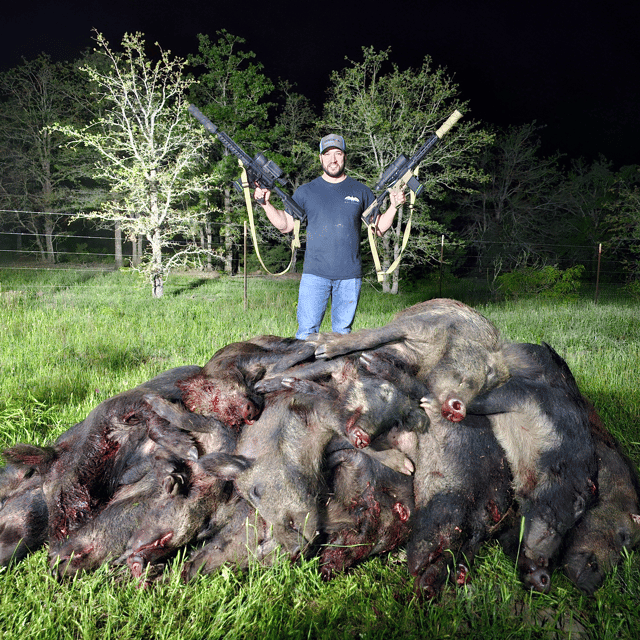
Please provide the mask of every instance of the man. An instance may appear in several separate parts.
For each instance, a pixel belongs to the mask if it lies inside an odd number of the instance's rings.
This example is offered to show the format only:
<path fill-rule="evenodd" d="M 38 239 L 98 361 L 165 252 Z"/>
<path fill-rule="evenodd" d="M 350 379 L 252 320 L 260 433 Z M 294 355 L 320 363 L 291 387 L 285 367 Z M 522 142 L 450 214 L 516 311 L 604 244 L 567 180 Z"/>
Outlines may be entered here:
<path fill-rule="evenodd" d="M 305 340 L 310 334 L 318 332 L 330 297 L 331 300 L 332 331 L 344 334 L 349 333 L 355 316 L 362 280 L 360 249 L 361 215 L 375 199 L 371 188 L 345 175 L 346 146 L 342 136 L 331 134 L 321 139 L 319 156 L 324 174 L 295 190 L 293 198 L 305 213 L 307 225 L 307 241 L 297 309 L 298 330 L 295 337 Z M 254 195 L 259 202 L 264 198 L 263 209 L 271 222 L 281 233 L 290 233 L 294 227 L 294 217 L 270 204 L 270 190 L 257 188 Z M 382 236 L 391 225 L 397 210 L 405 201 L 404 192 L 399 190 L 390 192 L 391 204 L 385 213 L 378 218 L 377 233 Z"/>

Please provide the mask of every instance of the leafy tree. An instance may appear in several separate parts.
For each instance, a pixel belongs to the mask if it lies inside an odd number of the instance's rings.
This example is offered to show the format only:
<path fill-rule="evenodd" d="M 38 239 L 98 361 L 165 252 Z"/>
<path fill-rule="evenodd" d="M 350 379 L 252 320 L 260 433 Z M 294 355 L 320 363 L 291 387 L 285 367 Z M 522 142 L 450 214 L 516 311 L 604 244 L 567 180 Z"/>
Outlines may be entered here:
<path fill-rule="evenodd" d="M 250 155 L 269 147 L 270 127 L 268 123 L 268 111 L 272 104 L 265 99 L 273 92 L 274 85 L 262 72 L 262 65 L 253 61 L 256 54 L 240 50 L 245 40 L 222 30 L 217 32 L 218 40 L 213 44 L 207 35 L 199 35 L 199 54 L 189 56 L 189 63 L 203 70 L 198 76 L 198 83 L 192 85 L 190 93 L 191 99 L 206 116 L 228 135 Z M 220 191 L 213 193 L 209 201 L 212 210 L 221 210 L 223 214 L 223 224 L 225 272 L 233 273 L 234 245 L 239 236 L 239 223 L 246 215 L 244 200 L 233 192 L 230 186 L 232 177 L 237 177 L 239 170 L 237 159 L 218 143 L 215 148 L 213 171 L 218 173 Z"/>
<path fill-rule="evenodd" d="M 463 196 L 459 199 L 461 216 L 464 216 L 465 236 L 477 250 L 480 268 L 510 269 L 516 266 L 523 266 L 532 261 L 545 263 L 557 236 L 563 227 L 558 225 L 558 216 L 564 204 L 560 194 L 562 175 L 558 165 L 559 155 L 544 158 L 540 156 L 540 141 L 536 134 L 539 128 L 535 123 L 513 126 L 498 132 L 494 144 L 485 148 L 479 156 L 479 166 L 489 179 L 475 184 L 475 192 Z"/>
<path fill-rule="evenodd" d="M 617 174 L 612 170 L 612 164 L 601 155 L 597 160 L 589 164 L 582 159 L 572 160 L 570 168 L 561 186 L 560 199 L 561 206 L 565 213 L 562 224 L 556 226 L 562 229 L 557 241 L 559 256 L 564 255 L 568 262 L 585 262 L 592 259 L 596 245 L 607 238 L 606 220 L 618 198 L 616 191 Z"/>
<path fill-rule="evenodd" d="M 77 210 L 88 199 L 88 192 L 80 189 L 81 172 L 79 168 L 87 158 L 71 151 L 65 146 L 66 138 L 58 132 L 49 128 L 55 121 L 71 125 L 81 122 L 83 111 L 79 98 L 86 89 L 75 75 L 72 63 L 53 63 L 48 55 L 43 54 L 0 75 L 0 143 L 2 151 L 2 191 L 0 197 L 3 208 L 12 210 L 10 217 L 14 229 L 22 230 L 34 238 L 39 254 L 43 260 L 52 263 L 56 260 L 54 242 L 57 231 L 69 218 L 68 214 Z"/>
<path fill-rule="evenodd" d="M 622 263 L 629 281 L 637 283 L 640 279 L 640 165 L 632 165 L 623 168 L 617 173 L 614 186 L 616 197 L 606 217 L 605 224 L 608 234 L 606 245 Z"/>
<path fill-rule="evenodd" d="M 64 133 L 72 139 L 72 146 L 83 145 L 96 151 L 100 156 L 92 171 L 93 177 L 105 180 L 111 187 L 111 198 L 98 210 L 84 213 L 87 218 L 96 218 L 119 224 L 124 234 L 133 239 L 143 234 L 151 250 L 138 268 L 150 279 L 153 297 L 161 297 L 166 276 L 174 266 L 200 250 L 192 244 L 176 251 L 176 239 L 190 237 L 193 224 L 200 214 L 188 206 L 191 200 L 210 187 L 214 178 L 199 176 L 197 170 L 211 141 L 201 127 L 195 127 L 186 109 L 186 93 L 193 81 L 184 74 L 186 62 L 179 58 L 170 58 L 170 52 L 160 49 L 157 61 L 150 60 L 145 53 L 143 34 L 125 34 L 122 43 L 123 53 L 113 51 L 103 35 L 97 33 L 98 54 L 104 57 L 105 65 L 86 64 L 81 68 L 95 87 L 94 98 L 103 105 L 103 113 L 84 127 L 57 124 L 53 129 Z"/>
<path fill-rule="evenodd" d="M 269 157 L 278 163 L 288 180 L 286 188 L 291 195 L 302 183 L 314 178 L 319 174 L 320 166 L 318 160 L 318 142 L 320 138 L 317 127 L 317 116 L 309 99 L 294 90 L 293 85 L 286 81 L 280 81 L 278 88 L 278 99 L 274 125 L 272 129 L 273 137 L 270 149 Z M 256 227 L 262 240 L 277 247 L 271 252 L 281 257 L 280 265 L 287 265 L 291 257 L 289 249 L 292 239 L 290 234 L 283 234 L 274 228 L 265 216 L 258 215 L 256 219 Z M 293 252 L 292 270 L 296 271 L 297 251 Z M 305 241 L 303 232 L 301 240 Z"/>
<path fill-rule="evenodd" d="M 400 69 L 389 61 L 390 50 L 377 51 L 372 48 L 363 48 L 363 59 L 333 73 L 320 125 L 325 133 L 330 131 L 344 135 L 347 145 L 347 158 L 351 175 L 371 185 L 378 181 L 386 167 L 402 153 L 409 158 L 457 107 L 464 115 L 467 105 L 458 97 L 458 89 L 444 69 L 433 67 L 431 59 L 427 55 L 419 68 Z M 442 198 L 448 190 L 463 189 L 465 181 L 480 180 L 480 175 L 474 165 L 473 156 L 492 138 L 466 117 L 459 122 L 425 158 L 420 167 L 420 179 L 424 185 L 424 194 L 418 201 L 415 213 L 415 228 L 405 254 L 403 264 L 430 262 L 438 256 L 438 244 L 443 228 L 431 218 L 429 204 Z M 394 225 L 383 238 L 381 252 L 383 268 L 387 267 L 398 257 L 401 247 L 404 216 L 400 210 Z M 383 282 L 383 291 L 394 293 L 398 291 L 399 274 L 397 270 Z"/>

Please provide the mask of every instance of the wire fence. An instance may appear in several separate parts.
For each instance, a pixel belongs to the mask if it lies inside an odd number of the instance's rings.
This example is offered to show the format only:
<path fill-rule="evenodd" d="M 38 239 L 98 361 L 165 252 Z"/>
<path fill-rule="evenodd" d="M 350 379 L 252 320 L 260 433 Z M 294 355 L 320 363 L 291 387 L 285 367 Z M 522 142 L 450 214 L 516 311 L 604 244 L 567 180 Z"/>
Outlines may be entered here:
<path fill-rule="evenodd" d="M 116 246 L 113 230 L 97 229 L 88 232 L 86 228 L 73 233 L 66 231 L 41 233 L 0 229 L 0 268 L 17 271 L 58 270 L 90 272 L 110 271 L 116 268 Z M 621 285 L 627 280 L 628 266 L 627 260 L 614 253 L 603 251 L 602 246 L 568 244 L 540 245 L 535 246 L 538 251 L 551 253 L 564 250 L 581 255 L 580 263 L 585 267 L 585 280 L 597 289 L 599 284 L 610 283 Z M 215 268 L 223 269 L 222 255 L 230 249 L 236 254 L 235 267 L 241 270 L 244 247 L 243 224 L 213 222 L 210 227 L 213 231 L 206 245 L 218 256 L 214 261 Z M 506 242 L 477 241 L 464 249 L 464 260 L 467 265 L 481 264 L 481 257 L 489 252 L 496 256 L 511 249 L 512 245 Z M 432 272 L 441 272 L 452 260 L 461 261 L 460 244 L 447 241 L 444 236 L 434 236 L 434 244 L 442 244 L 439 264 L 432 261 Z M 122 257 L 125 266 L 130 266 L 137 255 L 132 242 L 122 241 Z M 489 280 L 497 275 L 486 268 L 481 271 L 476 265 L 467 269 L 468 276 Z M 178 239 L 172 245 L 177 250 L 198 243 L 195 236 L 191 239 Z M 230 244 L 223 236 L 223 228 L 232 228 L 238 240 Z M 0 209 L 0 214 L 31 214 L 42 216 L 43 212 L 35 212 Z M 46 259 L 50 257 L 46 250 L 47 238 L 54 252 L 55 262 Z M 258 248 L 261 253 L 274 246 L 274 242 L 269 242 Z M 75 214 L 49 212 L 45 215 L 70 217 Z M 639 241 L 630 239 L 628 243 L 637 247 L 636 255 L 640 254 Z M 366 262 L 369 257 L 365 251 L 363 257 Z"/>

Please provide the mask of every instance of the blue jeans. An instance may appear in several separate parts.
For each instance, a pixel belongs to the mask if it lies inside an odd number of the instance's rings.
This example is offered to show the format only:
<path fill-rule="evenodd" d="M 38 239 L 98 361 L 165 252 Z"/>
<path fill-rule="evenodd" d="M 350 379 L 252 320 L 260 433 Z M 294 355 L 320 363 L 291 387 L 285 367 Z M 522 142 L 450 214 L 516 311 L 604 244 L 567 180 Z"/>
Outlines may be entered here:
<path fill-rule="evenodd" d="M 343 334 L 350 333 L 357 307 L 362 282 L 361 278 L 342 280 L 332 280 L 309 274 L 303 274 L 300 283 L 297 312 L 298 328 L 295 338 L 306 339 L 311 333 L 318 333 L 322 322 L 329 298 L 331 298 L 331 311 L 332 331 Z"/>

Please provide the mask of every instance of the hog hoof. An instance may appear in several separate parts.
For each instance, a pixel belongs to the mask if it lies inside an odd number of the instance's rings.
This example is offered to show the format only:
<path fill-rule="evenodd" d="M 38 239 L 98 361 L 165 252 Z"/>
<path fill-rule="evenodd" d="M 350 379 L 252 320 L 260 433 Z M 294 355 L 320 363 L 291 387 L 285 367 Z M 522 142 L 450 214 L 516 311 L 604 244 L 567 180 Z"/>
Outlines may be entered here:
<path fill-rule="evenodd" d="M 127 564 L 130 570 L 133 577 L 137 578 L 141 578 L 145 567 L 145 562 L 143 558 L 139 555 L 136 554 L 131 556 L 127 560 Z"/>
<path fill-rule="evenodd" d="M 436 412 L 437 400 L 432 396 L 423 396 L 420 401 L 420 407 L 428 414 Z"/>
<path fill-rule="evenodd" d="M 351 443 L 355 447 L 359 449 L 369 446 L 370 442 L 370 437 L 367 433 L 362 430 L 358 428 L 354 428 L 348 431 L 348 438 Z"/>
<path fill-rule="evenodd" d="M 401 522 L 407 522 L 410 516 L 410 512 L 409 508 L 405 505 L 399 502 L 398 502 L 393 505 L 393 510 L 399 518 Z"/>
<path fill-rule="evenodd" d="M 470 582 L 470 568 L 463 563 L 459 562 L 456 568 L 455 580 L 456 586 L 464 586 Z"/>

